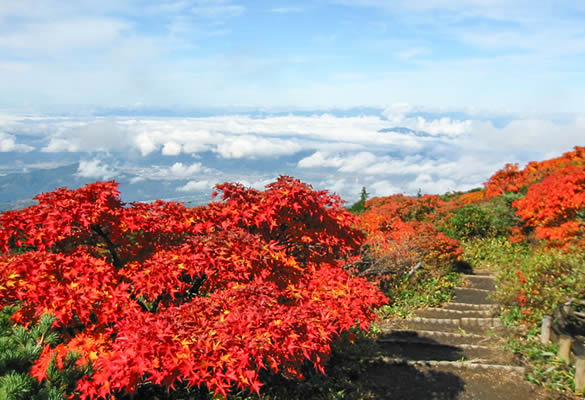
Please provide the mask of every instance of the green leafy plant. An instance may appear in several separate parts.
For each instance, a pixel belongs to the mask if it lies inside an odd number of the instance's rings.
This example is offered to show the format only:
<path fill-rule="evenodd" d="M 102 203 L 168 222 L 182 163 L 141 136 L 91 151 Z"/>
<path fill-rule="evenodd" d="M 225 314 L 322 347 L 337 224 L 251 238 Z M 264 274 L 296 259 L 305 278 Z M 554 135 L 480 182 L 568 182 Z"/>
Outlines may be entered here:
<path fill-rule="evenodd" d="M 78 379 L 90 371 L 89 365 L 81 366 L 77 365 L 78 355 L 68 352 L 61 369 L 56 367 L 54 358 L 48 363 L 46 373 L 48 378 L 40 383 L 29 374 L 30 369 L 40 356 L 44 347 L 57 344 L 59 340 L 58 333 L 51 327 L 56 318 L 46 315 L 42 316 L 38 322 L 27 327 L 10 321 L 10 316 L 16 311 L 17 307 L 6 307 L 0 311 L 0 399 L 21 400 L 52 400 L 63 399 L 74 392 L 74 388 Z"/>
<path fill-rule="evenodd" d="M 386 293 L 388 297 L 392 299 L 392 303 L 381 307 L 380 312 L 384 317 L 389 318 L 395 317 L 404 318 L 409 316 L 416 309 L 441 305 L 451 300 L 454 288 L 462 284 L 462 279 L 460 274 L 443 269 L 437 269 L 435 270 L 420 270 L 410 277 L 404 276 L 397 280 L 388 288 Z"/>

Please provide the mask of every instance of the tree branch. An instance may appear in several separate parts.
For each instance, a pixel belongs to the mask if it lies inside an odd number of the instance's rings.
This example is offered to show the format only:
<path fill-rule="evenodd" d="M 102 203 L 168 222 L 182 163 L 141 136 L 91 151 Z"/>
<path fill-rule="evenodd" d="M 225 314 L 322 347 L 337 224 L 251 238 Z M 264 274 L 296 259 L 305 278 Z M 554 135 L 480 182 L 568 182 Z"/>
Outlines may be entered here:
<path fill-rule="evenodd" d="M 102 228 L 96 224 L 91 227 L 92 231 L 102 238 L 106 244 L 109 251 L 112 257 L 112 262 L 117 271 L 124 267 L 123 263 L 120 260 L 116 251 L 116 247 L 107 235 L 107 234 L 103 232 Z"/>

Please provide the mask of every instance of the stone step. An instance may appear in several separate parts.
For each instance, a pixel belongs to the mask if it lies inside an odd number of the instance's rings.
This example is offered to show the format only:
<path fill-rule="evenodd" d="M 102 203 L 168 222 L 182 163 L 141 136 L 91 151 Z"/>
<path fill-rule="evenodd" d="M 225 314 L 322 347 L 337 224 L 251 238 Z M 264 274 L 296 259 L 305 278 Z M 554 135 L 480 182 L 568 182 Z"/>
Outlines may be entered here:
<path fill-rule="evenodd" d="M 492 272 L 487 270 L 475 270 L 470 274 L 464 274 L 464 276 L 481 276 L 493 278 L 494 276 Z"/>
<path fill-rule="evenodd" d="M 452 302 L 447 304 L 442 308 L 446 309 L 461 310 L 489 310 L 495 313 L 499 310 L 499 306 L 496 304 L 480 304 L 464 303 Z"/>
<path fill-rule="evenodd" d="M 469 283 L 466 287 L 470 288 L 481 289 L 492 291 L 496 289 L 495 281 L 493 277 L 468 275 L 469 276 L 465 276 L 465 280 Z"/>
<path fill-rule="evenodd" d="M 369 363 L 378 363 L 415 366 L 422 366 L 441 367 L 442 370 L 446 369 L 443 367 L 459 369 L 495 370 L 504 371 L 508 373 L 516 373 L 522 376 L 525 372 L 525 368 L 523 367 L 507 364 L 486 363 L 462 360 L 458 361 L 436 360 L 413 360 L 404 358 L 396 357 L 379 356 L 379 357 L 368 358 L 362 359 Z"/>
<path fill-rule="evenodd" d="M 411 361 L 465 361 L 474 363 L 491 364 L 496 364 L 500 365 L 509 363 L 511 361 L 506 353 L 500 351 L 494 350 L 489 347 L 478 345 L 460 345 L 456 346 L 437 343 L 430 343 L 422 341 L 417 342 L 407 341 L 379 340 L 379 345 L 382 350 L 384 355 L 392 359 L 403 359 Z"/>
<path fill-rule="evenodd" d="M 424 330 L 461 333 L 474 333 L 485 334 L 489 330 L 495 330 L 501 328 L 501 321 L 497 318 L 461 318 L 457 319 L 435 318 L 426 318 L 417 317 L 393 321 L 392 325 L 388 328 L 397 329 Z"/>
<path fill-rule="evenodd" d="M 384 330 L 384 332 L 379 338 L 384 340 L 399 339 L 419 341 L 426 341 L 430 343 L 437 343 L 449 345 L 484 345 L 491 344 L 497 341 L 497 337 L 470 333 L 446 332 L 442 331 L 422 330 L 391 329 L 389 330 Z"/>
<path fill-rule="evenodd" d="M 493 290 L 483 289 L 479 288 L 467 287 L 456 287 L 455 290 L 465 290 L 469 292 L 481 293 L 485 293 L 488 294 L 493 292 Z"/>
<path fill-rule="evenodd" d="M 436 308 L 432 307 L 425 310 L 416 311 L 415 314 L 420 317 L 431 318 L 444 318 L 449 319 L 468 318 L 472 317 L 479 318 L 486 318 L 491 317 L 495 314 L 493 310 L 483 310 L 479 309 L 465 310 L 459 310 L 443 308 Z"/>
<path fill-rule="evenodd" d="M 429 337 L 391 337 L 381 336 L 377 341 L 381 345 L 390 344 L 419 345 L 422 347 L 426 345 L 449 347 L 454 347 L 458 349 L 469 350 L 489 350 L 492 348 L 486 344 L 477 344 L 455 343 L 446 343 L 432 339 Z"/>
<path fill-rule="evenodd" d="M 416 317 L 408 318 L 403 321 L 410 322 L 414 322 L 430 324 L 443 325 L 453 325 L 462 327 L 475 326 L 493 328 L 500 328 L 504 326 L 499 318 L 464 317 L 455 319 L 443 318 L 434 318 Z"/>
<path fill-rule="evenodd" d="M 457 303 L 485 304 L 495 304 L 495 302 L 492 298 L 488 297 L 494 293 L 487 290 L 467 288 L 455 288 L 453 301 Z"/>

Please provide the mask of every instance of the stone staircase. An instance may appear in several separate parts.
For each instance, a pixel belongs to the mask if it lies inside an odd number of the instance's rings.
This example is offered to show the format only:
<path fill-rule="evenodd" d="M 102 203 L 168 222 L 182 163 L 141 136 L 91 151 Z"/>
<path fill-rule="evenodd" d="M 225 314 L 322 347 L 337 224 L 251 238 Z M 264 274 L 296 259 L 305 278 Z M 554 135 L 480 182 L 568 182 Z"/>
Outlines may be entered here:
<path fill-rule="evenodd" d="M 501 346 L 502 341 L 499 335 L 503 332 L 502 321 L 497 317 L 498 306 L 490 296 L 495 290 L 494 278 L 487 272 L 478 272 L 464 276 L 465 286 L 455 290 L 453 301 L 440 308 L 433 308 L 417 311 L 413 317 L 402 320 L 383 321 L 381 325 L 383 333 L 379 339 L 383 355 L 369 360 L 369 373 L 378 378 L 373 381 L 373 388 L 378 398 L 399 399 L 444 399 L 513 400 L 541 398 L 532 386 L 524 380 L 524 368 L 514 364 L 514 356 Z M 380 375 L 382 370 L 386 375 L 386 381 Z"/>

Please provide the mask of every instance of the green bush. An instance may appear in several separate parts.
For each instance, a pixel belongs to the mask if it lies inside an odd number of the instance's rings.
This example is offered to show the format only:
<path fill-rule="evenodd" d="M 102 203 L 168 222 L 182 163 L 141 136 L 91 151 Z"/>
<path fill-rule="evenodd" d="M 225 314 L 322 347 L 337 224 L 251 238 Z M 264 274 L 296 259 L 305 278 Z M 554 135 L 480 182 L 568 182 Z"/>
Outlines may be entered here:
<path fill-rule="evenodd" d="M 515 211 L 511 204 L 515 200 L 519 198 L 519 195 L 512 193 L 507 193 L 503 195 L 480 204 L 471 204 L 458 209 L 453 214 L 445 226 L 441 227 L 441 231 L 454 238 L 461 239 L 484 238 L 490 238 L 498 236 L 507 236 L 510 232 L 510 227 L 520 226 L 520 219 L 516 216 Z"/>
<path fill-rule="evenodd" d="M 392 303 L 381 307 L 380 311 L 382 316 L 388 318 L 396 317 L 403 318 L 411 314 L 414 310 L 427 307 L 439 306 L 451 300 L 455 287 L 462 285 L 461 275 L 446 268 L 429 268 L 418 270 L 413 276 L 403 275 L 396 279 L 387 287 L 386 294 L 388 298 L 392 299 Z"/>
<path fill-rule="evenodd" d="M 76 356 L 69 353 L 65 367 L 61 371 L 52 363 L 48 366 L 47 379 L 40 383 L 29 374 L 30 368 L 40 355 L 45 345 L 54 345 L 58 343 L 60 337 L 51 328 L 54 318 L 50 316 L 44 316 L 36 325 L 32 325 L 27 328 L 11 321 L 10 316 L 16 311 L 16 307 L 6 307 L 0 310 L 0 400 L 54 400 L 65 399 L 73 390 L 78 379 L 87 371 L 75 366 Z"/>
<path fill-rule="evenodd" d="M 477 237 L 491 237 L 495 236 L 495 232 L 493 222 L 491 216 L 486 210 L 479 206 L 471 204 L 463 207 L 455 211 L 445 227 L 442 230 L 451 237 L 459 239 L 467 239 Z"/>
<path fill-rule="evenodd" d="M 509 192 L 481 204 L 490 216 L 495 231 L 497 235 L 508 235 L 511 227 L 520 226 L 522 223 L 520 219 L 516 214 L 516 210 L 511 204 L 516 200 L 523 196 L 516 193 Z"/>

